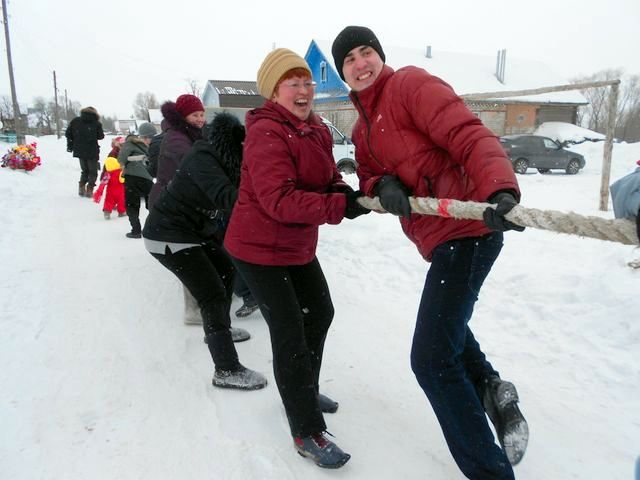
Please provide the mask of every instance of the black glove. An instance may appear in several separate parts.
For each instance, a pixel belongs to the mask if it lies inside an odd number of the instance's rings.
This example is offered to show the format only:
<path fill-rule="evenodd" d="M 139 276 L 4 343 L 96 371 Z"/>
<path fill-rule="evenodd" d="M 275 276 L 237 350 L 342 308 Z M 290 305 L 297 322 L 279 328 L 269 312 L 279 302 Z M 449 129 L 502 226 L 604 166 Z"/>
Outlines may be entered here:
<path fill-rule="evenodd" d="M 329 193 L 353 193 L 354 191 L 352 187 L 346 184 L 334 184 L 329 187 L 328 192 Z"/>
<path fill-rule="evenodd" d="M 367 214 L 372 211 L 364 207 L 357 202 L 358 198 L 364 196 L 363 192 L 358 191 L 345 192 L 346 199 L 345 218 L 354 219 L 361 215 Z"/>
<path fill-rule="evenodd" d="M 487 207 L 483 213 L 483 219 L 486 226 L 492 230 L 504 232 L 509 230 L 524 231 L 525 227 L 520 226 L 505 219 L 504 216 L 514 208 L 518 203 L 514 195 L 506 191 L 500 191 L 495 193 L 488 199 L 488 203 L 497 204 L 496 208 Z"/>
<path fill-rule="evenodd" d="M 388 212 L 394 215 L 410 218 L 411 214 L 411 207 L 409 201 L 410 190 L 395 176 L 391 175 L 384 175 L 375 188 L 376 193 L 379 197 L 380 202 L 383 208 Z"/>

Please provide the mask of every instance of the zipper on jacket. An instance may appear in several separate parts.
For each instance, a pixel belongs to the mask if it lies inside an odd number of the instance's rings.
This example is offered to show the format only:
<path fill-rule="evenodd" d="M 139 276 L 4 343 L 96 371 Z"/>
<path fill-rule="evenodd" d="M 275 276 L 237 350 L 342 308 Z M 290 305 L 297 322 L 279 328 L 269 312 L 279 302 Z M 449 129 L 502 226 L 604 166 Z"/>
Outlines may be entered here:
<path fill-rule="evenodd" d="M 383 166 L 376 156 L 371 146 L 370 142 L 371 124 L 359 99 L 358 95 L 354 91 L 354 96 L 358 104 L 357 107 L 361 114 L 366 126 L 367 132 L 366 138 L 367 140 L 367 144 L 371 156 L 378 165 L 386 174 L 387 168 Z"/>

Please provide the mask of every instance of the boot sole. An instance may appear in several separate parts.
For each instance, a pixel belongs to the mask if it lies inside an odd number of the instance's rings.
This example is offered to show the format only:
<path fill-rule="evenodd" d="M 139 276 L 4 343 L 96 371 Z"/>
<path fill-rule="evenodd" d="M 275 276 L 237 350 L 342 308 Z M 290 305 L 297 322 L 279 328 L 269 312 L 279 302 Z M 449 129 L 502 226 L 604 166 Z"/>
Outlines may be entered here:
<path fill-rule="evenodd" d="M 331 469 L 336 469 L 340 468 L 346 464 L 350 459 L 352 455 L 346 454 L 340 461 L 333 464 L 324 464 L 317 460 L 313 455 L 297 449 L 297 453 L 304 458 L 308 458 L 312 460 L 318 466 L 322 468 Z"/>
<path fill-rule="evenodd" d="M 528 425 L 525 419 L 521 416 L 521 420 L 513 422 L 505 427 L 505 431 L 501 440 L 501 444 L 511 465 L 516 465 L 522 460 L 527 448 L 529 436 L 529 432 Z"/>
<path fill-rule="evenodd" d="M 267 381 L 263 384 L 249 385 L 237 385 L 225 383 L 226 384 L 219 384 L 212 380 L 212 385 L 218 388 L 232 389 L 237 390 L 245 390 L 249 391 L 262 389 L 267 386 Z"/>
<path fill-rule="evenodd" d="M 241 310 L 239 310 L 235 312 L 235 316 L 239 318 L 244 318 L 249 316 L 259 309 L 258 308 L 257 306 L 254 308 L 253 308 L 246 310 L 239 311 Z"/>

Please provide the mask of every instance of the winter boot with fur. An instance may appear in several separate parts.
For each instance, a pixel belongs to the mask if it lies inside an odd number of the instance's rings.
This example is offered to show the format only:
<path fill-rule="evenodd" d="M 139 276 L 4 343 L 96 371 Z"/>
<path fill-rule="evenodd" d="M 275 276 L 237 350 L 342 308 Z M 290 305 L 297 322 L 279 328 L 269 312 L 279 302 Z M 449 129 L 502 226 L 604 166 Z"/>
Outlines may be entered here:
<path fill-rule="evenodd" d="M 318 401 L 318 405 L 320 409 L 323 413 L 334 413 L 337 411 L 339 404 L 330 398 L 320 393 L 317 395 Z"/>
<path fill-rule="evenodd" d="M 527 448 L 529 433 L 528 424 L 517 406 L 519 399 L 515 386 L 510 382 L 501 380 L 497 375 L 485 379 L 482 403 L 496 431 L 499 442 L 505 452 L 510 463 L 515 466 L 520 462 Z"/>
<path fill-rule="evenodd" d="M 87 183 L 85 190 L 85 197 L 90 198 L 94 197 L 93 196 L 93 191 L 94 187 L 88 184 Z"/>
<path fill-rule="evenodd" d="M 85 195 L 86 190 L 86 186 L 85 182 L 79 182 L 78 193 L 78 194 L 80 197 L 84 197 Z"/>
<path fill-rule="evenodd" d="M 340 468 L 348 462 L 351 456 L 343 451 L 334 443 L 326 438 L 323 432 L 306 437 L 294 437 L 294 445 L 297 451 L 301 456 L 309 458 L 320 467 L 334 469 Z"/>

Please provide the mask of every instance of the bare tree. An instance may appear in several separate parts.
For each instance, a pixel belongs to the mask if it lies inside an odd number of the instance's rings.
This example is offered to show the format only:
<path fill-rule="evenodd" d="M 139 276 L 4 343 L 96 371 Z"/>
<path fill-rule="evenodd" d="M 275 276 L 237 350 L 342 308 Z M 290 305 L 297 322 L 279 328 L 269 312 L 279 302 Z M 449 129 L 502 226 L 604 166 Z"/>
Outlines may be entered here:
<path fill-rule="evenodd" d="M 115 121 L 118 119 L 114 116 L 115 117 L 105 116 L 101 116 L 101 121 L 103 128 L 105 132 L 115 132 Z"/>
<path fill-rule="evenodd" d="M 81 107 L 81 103 L 77 101 L 75 101 L 69 100 L 67 108 L 67 115 L 66 119 L 68 122 L 80 114 Z"/>
<path fill-rule="evenodd" d="M 634 125 L 639 124 L 638 113 L 640 109 L 640 75 L 625 76 L 621 69 L 610 69 L 598 72 L 590 76 L 573 79 L 571 83 L 579 83 L 595 81 L 621 79 L 616 116 L 615 136 L 620 139 L 630 141 L 636 141 L 640 133 Z M 608 87 L 586 89 L 581 93 L 589 100 L 589 105 L 582 107 L 579 111 L 577 123 L 590 129 L 601 133 L 605 133 L 608 120 L 608 106 L 610 91 Z"/>
<path fill-rule="evenodd" d="M 0 98 L 0 120 L 3 124 L 3 128 L 7 129 L 11 129 L 14 124 L 14 119 L 13 106 L 11 97 L 3 94 Z"/>
<path fill-rule="evenodd" d="M 143 92 L 136 95 L 133 105 L 135 116 L 140 119 L 150 120 L 149 113 L 149 109 L 156 109 L 160 107 L 158 101 L 154 93 L 148 92 Z"/>
<path fill-rule="evenodd" d="M 48 101 L 43 97 L 35 97 L 33 103 L 33 108 L 37 117 L 37 128 L 40 133 L 47 134 L 52 134 L 55 128 L 54 117 L 54 110 L 55 106 L 52 101 Z"/>
<path fill-rule="evenodd" d="M 199 98 L 200 98 L 201 90 L 196 80 L 191 78 L 189 78 L 185 81 L 187 81 L 187 86 L 191 94 Z"/>

